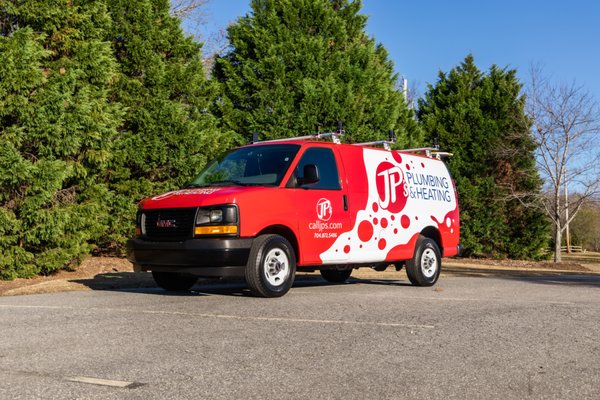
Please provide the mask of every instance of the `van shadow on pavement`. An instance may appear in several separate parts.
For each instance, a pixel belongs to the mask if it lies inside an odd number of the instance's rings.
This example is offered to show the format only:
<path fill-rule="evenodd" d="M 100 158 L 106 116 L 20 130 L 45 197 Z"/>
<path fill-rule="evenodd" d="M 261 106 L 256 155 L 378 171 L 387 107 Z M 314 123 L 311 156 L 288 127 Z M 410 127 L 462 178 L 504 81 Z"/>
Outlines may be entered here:
<path fill-rule="evenodd" d="M 180 296 L 216 295 L 243 296 L 252 296 L 243 279 L 230 280 L 199 280 L 190 292 L 169 292 L 157 287 L 149 272 L 118 272 L 98 274 L 91 279 L 83 279 L 71 280 L 71 282 L 83 285 L 93 290 L 111 290 L 150 294 Z M 600 274 L 574 272 L 512 270 L 488 268 L 479 268 L 457 267 L 444 267 L 442 278 L 455 276 L 466 277 L 510 279 L 539 284 L 569 286 L 583 286 L 600 288 Z M 405 276 L 390 278 L 389 276 L 380 278 L 370 277 L 352 277 L 343 284 L 327 282 L 318 275 L 310 275 L 298 274 L 292 287 L 296 288 L 309 287 L 321 287 L 358 284 L 392 286 L 412 286 Z"/>
<path fill-rule="evenodd" d="M 179 296 L 229 295 L 230 296 L 252 296 L 243 279 L 213 280 L 199 280 L 190 292 L 177 292 L 167 291 L 157 287 L 152 278 L 150 273 L 120 272 L 99 274 L 92 279 L 84 279 L 72 280 L 71 282 L 83 285 L 93 290 L 109 290 L 130 292 L 134 293 Z M 360 284 L 395 286 L 411 286 L 410 282 L 394 279 L 380 279 L 350 278 L 346 283 L 331 283 L 326 281 L 318 275 L 297 275 L 292 288 L 334 286 Z"/>

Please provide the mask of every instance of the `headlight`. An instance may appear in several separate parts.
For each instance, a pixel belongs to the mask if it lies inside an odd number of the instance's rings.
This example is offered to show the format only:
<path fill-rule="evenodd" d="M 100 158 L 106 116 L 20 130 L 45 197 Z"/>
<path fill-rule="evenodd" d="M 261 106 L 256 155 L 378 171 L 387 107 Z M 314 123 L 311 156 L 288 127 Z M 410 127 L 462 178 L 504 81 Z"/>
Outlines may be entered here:
<path fill-rule="evenodd" d="M 145 220 L 146 216 L 145 215 L 142 211 L 138 211 L 136 215 L 136 226 L 135 233 L 136 237 L 140 237 L 144 235 L 145 235 Z"/>
<path fill-rule="evenodd" d="M 199 209 L 196 218 L 196 225 L 203 225 L 213 223 L 218 223 L 223 221 L 223 209 Z"/>
<path fill-rule="evenodd" d="M 236 235 L 239 233 L 238 220 L 238 209 L 236 205 L 219 205 L 205 208 L 199 208 L 196 217 L 194 232 L 196 236 L 213 235 Z"/>

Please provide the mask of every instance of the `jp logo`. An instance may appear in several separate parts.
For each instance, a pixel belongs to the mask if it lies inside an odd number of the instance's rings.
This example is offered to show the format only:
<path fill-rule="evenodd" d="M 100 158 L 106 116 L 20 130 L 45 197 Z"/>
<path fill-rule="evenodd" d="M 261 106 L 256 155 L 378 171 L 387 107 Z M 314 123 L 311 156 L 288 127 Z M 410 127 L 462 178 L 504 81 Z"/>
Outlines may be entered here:
<path fill-rule="evenodd" d="M 397 166 L 388 162 L 382 162 L 378 167 L 376 173 L 376 182 L 380 205 L 382 209 L 386 209 L 391 212 L 396 213 L 402 210 L 407 202 L 408 192 L 404 176 L 403 171 Z"/>
<path fill-rule="evenodd" d="M 322 198 L 317 202 L 316 209 L 318 218 L 323 221 L 327 221 L 331 218 L 332 214 L 332 208 L 330 200 L 323 198 Z"/>

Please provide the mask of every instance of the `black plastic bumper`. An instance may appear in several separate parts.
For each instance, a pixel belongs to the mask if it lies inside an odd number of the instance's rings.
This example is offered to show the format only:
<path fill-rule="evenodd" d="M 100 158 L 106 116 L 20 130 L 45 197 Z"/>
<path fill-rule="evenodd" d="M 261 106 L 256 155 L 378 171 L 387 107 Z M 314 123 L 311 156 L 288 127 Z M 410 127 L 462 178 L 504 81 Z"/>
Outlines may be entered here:
<path fill-rule="evenodd" d="M 253 241 L 252 238 L 218 238 L 213 239 L 195 239 L 178 242 L 160 242 L 134 239 L 127 242 L 127 259 L 134 264 L 136 270 L 153 271 L 182 272 L 193 274 L 198 276 L 215 277 L 234 277 L 243 276 Z"/>

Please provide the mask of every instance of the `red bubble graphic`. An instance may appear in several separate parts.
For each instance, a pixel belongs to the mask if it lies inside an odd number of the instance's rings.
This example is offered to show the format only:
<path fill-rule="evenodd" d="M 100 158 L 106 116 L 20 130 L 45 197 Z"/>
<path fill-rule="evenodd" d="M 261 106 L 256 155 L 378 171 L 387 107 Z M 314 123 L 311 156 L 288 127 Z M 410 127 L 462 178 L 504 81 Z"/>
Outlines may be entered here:
<path fill-rule="evenodd" d="M 424 163 L 421 163 L 421 167 L 424 168 L 425 168 L 425 167 Z"/>
<path fill-rule="evenodd" d="M 402 163 L 402 158 L 400 154 L 398 152 L 394 151 L 393 150 L 392 155 L 394 159 L 397 163 Z"/>
<path fill-rule="evenodd" d="M 401 224 L 404 229 L 407 229 L 410 225 L 410 218 L 406 215 L 402 215 L 401 220 Z"/>
<path fill-rule="evenodd" d="M 395 221 L 395 216 L 394 215 L 390 215 L 392 216 L 390 217 L 392 221 Z"/>
<path fill-rule="evenodd" d="M 398 233 L 398 229 L 395 228 L 393 232 L 395 233 L 393 234 L 397 234 Z"/>
<path fill-rule="evenodd" d="M 377 167 L 375 179 L 379 200 L 379 206 L 381 209 L 385 209 L 393 213 L 398 213 L 405 207 L 408 195 L 408 190 L 403 171 L 401 168 L 388 162 L 382 162 Z"/>
<path fill-rule="evenodd" d="M 386 218 L 382 218 L 381 221 L 381 226 L 382 228 L 386 228 L 388 226 L 388 222 Z"/>
<path fill-rule="evenodd" d="M 369 221 L 363 221 L 359 224 L 358 229 L 358 236 L 361 241 L 366 242 L 370 240 L 373 235 L 374 231 L 373 227 Z"/>
<path fill-rule="evenodd" d="M 381 250 L 385 249 L 386 245 L 387 244 L 385 238 L 384 240 L 383 238 L 379 240 L 378 245 L 379 249 Z"/>
<path fill-rule="evenodd" d="M 372 208 L 374 212 L 377 212 L 379 208 L 378 204 L 375 201 L 372 205 Z"/>
<path fill-rule="evenodd" d="M 410 170 L 410 166 L 411 165 L 407 164 L 405 166 L 407 170 Z"/>
<path fill-rule="evenodd" d="M 373 219 L 373 224 L 376 225 L 378 224 L 378 219 L 376 218 Z"/>
<path fill-rule="evenodd" d="M 347 244 L 344 248 L 344 252 L 347 253 L 351 252 L 350 251 L 350 246 L 348 245 Z"/>

